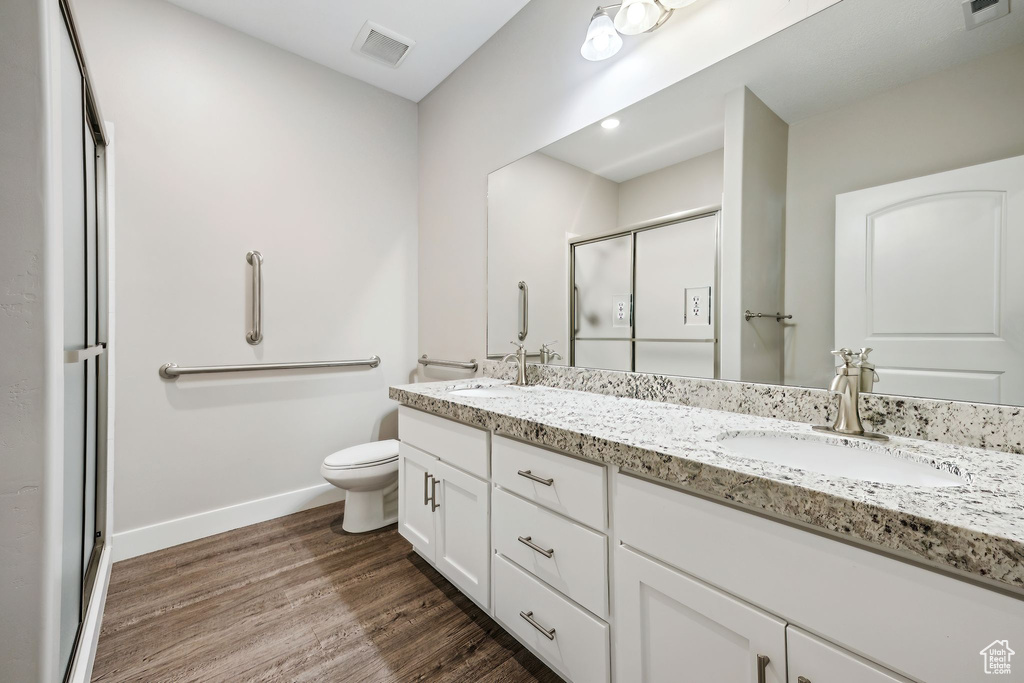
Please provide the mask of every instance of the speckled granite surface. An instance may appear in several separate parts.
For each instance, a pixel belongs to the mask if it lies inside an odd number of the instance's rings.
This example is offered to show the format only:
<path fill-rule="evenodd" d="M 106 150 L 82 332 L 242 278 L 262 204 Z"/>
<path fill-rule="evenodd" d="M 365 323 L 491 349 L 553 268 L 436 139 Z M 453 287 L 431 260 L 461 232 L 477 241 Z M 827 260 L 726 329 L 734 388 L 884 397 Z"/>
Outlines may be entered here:
<path fill-rule="evenodd" d="M 874 483 L 825 475 L 732 455 L 719 438 L 724 432 L 766 431 L 800 439 L 823 438 L 803 423 L 616 396 L 598 392 L 608 381 L 598 370 L 587 378 L 593 392 L 572 391 L 545 386 L 523 387 L 521 396 L 506 398 L 465 397 L 449 393 L 452 388 L 504 384 L 496 379 L 481 379 L 391 387 L 390 398 L 420 409 L 585 458 L 606 463 L 771 514 L 808 524 L 848 538 L 979 577 L 1024 594 L 1024 458 L 1014 454 L 895 437 L 886 447 L 896 457 L 917 461 L 959 476 L 964 485 L 933 488 Z M 849 439 L 855 447 L 869 449 L 878 447 Z"/>
<path fill-rule="evenodd" d="M 823 389 L 784 386 L 554 366 L 528 365 L 528 380 L 533 384 L 717 410 L 817 424 L 830 424 L 835 418 L 838 400 Z M 903 397 L 880 394 L 863 394 L 861 398 L 861 415 L 866 428 L 880 433 L 985 449 L 992 449 L 1024 454 L 1024 410 L 1020 407 Z M 512 364 L 486 360 L 482 365 L 482 375 L 493 378 L 513 379 L 515 370 Z"/>

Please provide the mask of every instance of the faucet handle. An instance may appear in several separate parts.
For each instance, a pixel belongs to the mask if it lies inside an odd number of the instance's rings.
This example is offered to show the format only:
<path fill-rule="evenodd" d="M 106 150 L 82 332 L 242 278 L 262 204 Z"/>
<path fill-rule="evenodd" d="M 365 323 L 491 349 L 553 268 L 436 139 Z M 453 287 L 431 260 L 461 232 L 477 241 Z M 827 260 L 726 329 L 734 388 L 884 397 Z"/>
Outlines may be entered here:
<path fill-rule="evenodd" d="M 853 359 L 854 353 L 851 349 L 845 347 L 840 349 L 831 351 L 831 353 L 836 356 L 842 359 L 844 365 L 850 365 Z"/>
<path fill-rule="evenodd" d="M 870 347 L 866 347 L 860 349 L 857 353 L 861 362 L 867 361 L 869 354 L 874 350 Z"/>
<path fill-rule="evenodd" d="M 510 341 L 511 344 L 515 346 L 519 349 L 523 349 L 525 346 L 524 344 L 516 341 Z"/>
<path fill-rule="evenodd" d="M 547 348 L 553 346 L 553 345 L 558 343 L 557 339 L 556 341 L 545 342 L 541 344 L 542 348 Z"/>

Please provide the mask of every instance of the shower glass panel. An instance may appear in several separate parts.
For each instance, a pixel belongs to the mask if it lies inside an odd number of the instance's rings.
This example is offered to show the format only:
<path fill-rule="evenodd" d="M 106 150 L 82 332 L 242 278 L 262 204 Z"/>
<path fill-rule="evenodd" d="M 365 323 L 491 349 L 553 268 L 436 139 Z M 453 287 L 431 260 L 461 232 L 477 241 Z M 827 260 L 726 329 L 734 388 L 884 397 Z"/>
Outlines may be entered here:
<path fill-rule="evenodd" d="M 579 366 L 623 369 L 628 370 L 632 365 L 631 348 L 628 342 L 632 335 L 632 285 L 631 281 L 632 241 L 630 235 L 573 245 L 573 299 L 571 303 L 573 334 L 573 364 Z M 591 342 L 606 341 L 620 338 L 626 343 L 596 344 Z"/>

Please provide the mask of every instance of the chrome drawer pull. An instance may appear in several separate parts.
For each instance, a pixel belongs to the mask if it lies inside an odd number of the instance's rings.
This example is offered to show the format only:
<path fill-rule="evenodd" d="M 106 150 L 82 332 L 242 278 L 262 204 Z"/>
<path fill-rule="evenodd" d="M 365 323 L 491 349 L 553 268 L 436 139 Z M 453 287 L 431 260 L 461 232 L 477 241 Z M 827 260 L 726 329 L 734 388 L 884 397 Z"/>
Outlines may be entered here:
<path fill-rule="evenodd" d="M 431 479 L 431 475 L 425 471 L 424 474 L 424 499 L 423 503 L 425 506 L 429 504 L 430 501 L 429 496 L 429 480 Z"/>
<path fill-rule="evenodd" d="M 757 683 L 766 683 L 766 669 L 770 661 L 769 656 L 757 654 Z"/>
<path fill-rule="evenodd" d="M 439 479 L 435 477 L 431 476 L 431 511 L 433 511 L 440 507 L 440 503 L 437 503 L 436 489 Z"/>
<path fill-rule="evenodd" d="M 531 549 L 543 555 L 548 558 L 552 557 L 554 553 L 554 549 L 544 549 L 532 542 L 532 536 L 522 537 L 524 536 L 519 536 L 517 540 Z"/>
<path fill-rule="evenodd" d="M 546 479 L 539 477 L 536 475 L 532 474 L 531 470 L 519 470 L 518 475 L 547 486 L 553 486 L 553 479 L 550 478 Z"/>
<path fill-rule="evenodd" d="M 520 611 L 520 616 L 549 640 L 554 640 L 556 630 L 553 628 L 549 630 L 540 625 L 533 617 L 533 612 L 524 612 Z"/>

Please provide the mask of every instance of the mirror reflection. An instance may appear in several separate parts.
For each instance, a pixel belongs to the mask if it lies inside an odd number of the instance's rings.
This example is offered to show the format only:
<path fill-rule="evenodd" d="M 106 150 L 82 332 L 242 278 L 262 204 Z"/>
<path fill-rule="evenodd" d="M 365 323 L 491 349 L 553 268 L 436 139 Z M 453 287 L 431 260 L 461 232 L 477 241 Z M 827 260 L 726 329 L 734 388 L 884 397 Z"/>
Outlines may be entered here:
<path fill-rule="evenodd" d="M 1024 269 L 1024 170 L 1024 13 L 1017 12 L 969 30 L 959 2 L 944 2 L 939 12 L 931 0 L 841 2 L 809 19 L 636 104 L 488 175 L 488 356 L 499 358 L 511 350 L 510 341 L 525 343 L 532 362 L 828 388 L 836 372 L 833 351 L 848 347 L 862 369 L 862 391 L 1024 405 Z"/>

